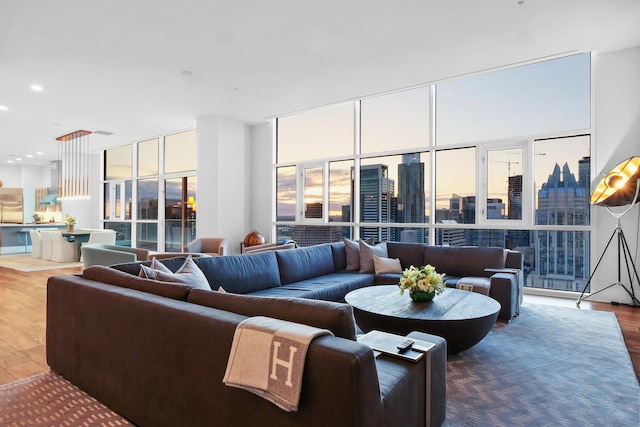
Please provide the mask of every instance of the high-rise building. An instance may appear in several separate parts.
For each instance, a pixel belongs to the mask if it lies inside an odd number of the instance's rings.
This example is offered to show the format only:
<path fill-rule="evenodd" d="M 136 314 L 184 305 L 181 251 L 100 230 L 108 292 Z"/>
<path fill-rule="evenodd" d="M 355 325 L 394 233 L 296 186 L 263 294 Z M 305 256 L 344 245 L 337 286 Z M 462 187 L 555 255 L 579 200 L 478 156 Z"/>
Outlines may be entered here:
<path fill-rule="evenodd" d="M 360 169 L 360 218 L 362 222 L 390 223 L 395 221 L 394 197 L 395 185 L 394 181 L 388 178 L 388 165 L 376 164 L 374 165 L 362 165 Z M 360 237 L 364 239 L 372 238 L 377 241 L 384 241 L 389 240 L 391 229 L 388 227 L 379 227 L 361 227 Z"/>
<path fill-rule="evenodd" d="M 305 214 L 305 218 L 309 219 L 310 218 L 314 218 L 321 219 L 322 217 L 322 213 L 323 207 L 322 203 L 318 202 L 313 202 L 315 203 L 307 203 L 306 205 Z"/>
<path fill-rule="evenodd" d="M 590 197 L 591 177 L 590 156 L 585 156 L 578 161 L 579 170 L 578 171 L 578 181 L 581 186 L 584 190 L 585 194 L 584 195 L 588 205 Z M 585 212 L 585 224 L 590 224 L 590 210 L 587 205 Z"/>
<path fill-rule="evenodd" d="M 454 193 L 450 199 L 449 202 L 450 218 L 447 218 L 460 223 L 462 222 L 462 196 L 458 195 Z"/>
<path fill-rule="evenodd" d="M 507 215 L 508 219 L 516 219 L 518 220 L 522 219 L 522 197 L 523 179 L 522 175 L 508 176 L 508 210 Z"/>
<path fill-rule="evenodd" d="M 475 224 L 475 218 L 476 196 L 466 196 L 462 198 L 461 215 L 462 223 L 469 224 Z"/>
<path fill-rule="evenodd" d="M 466 243 L 464 234 L 465 230 L 457 228 L 451 228 L 447 229 L 438 229 L 436 232 L 436 244 L 446 246 L 464 246 Z M 446 224 L 457 224 L 456 220 L 450 220 L 444 219 L 439 222 Z"/>
<path fill-rule="evenodd" d="M 505 205 L 500 198 L 487 198 L 487 219 L 503 219 L 505 216 Z"/>
<path fill-rule="evenodd" d="M 402 162 L 398 166 L 398 187 L 396 221 L 398 223 L 425 223 L 425 212 L 424 163 L 420 162 L 420 153 L 406 154 L 402 156 Z M 398 229 L 395 240 L 405 242 L 425 243 L 425 230 L 421 228 L 406 228 Z"/>
<path fill-rule="evenodd" d="M 581 281 L 589 277 L 588 241 L 584 231 L 544 231 L 534 231 L 534 236 L 536 240 L 535 271 L 542 277 L 546 287 L 555 289 L 579 291 L 583 285 Z M 562 168 L 557 163 L 552 173 L 538 192 L 538 205 L 536 211 L 536 223 L 540 225 L 584 225 L 587 218 L 588 204 L 588 194 L 565 163 Z"/>
<path fill-rule="evenodd" d="M 326 226 L 296 225 L 291 233 L 291 239 L 295 241 L 299 246 L 304 247 L 311 246 L 324 243 L 341 241 L 343 237 L 342 232 L 342 227 Z"/>
<path fill-rule="evenodd" d="M 590 193 L 591 180 L 590 175 L 591 177 L 590 166 L 590 156 L 585 156 L 578 161 L 578 168 L 579 166 L 578 175 L 578 182 L 586 192 L 586 193 Z"/>

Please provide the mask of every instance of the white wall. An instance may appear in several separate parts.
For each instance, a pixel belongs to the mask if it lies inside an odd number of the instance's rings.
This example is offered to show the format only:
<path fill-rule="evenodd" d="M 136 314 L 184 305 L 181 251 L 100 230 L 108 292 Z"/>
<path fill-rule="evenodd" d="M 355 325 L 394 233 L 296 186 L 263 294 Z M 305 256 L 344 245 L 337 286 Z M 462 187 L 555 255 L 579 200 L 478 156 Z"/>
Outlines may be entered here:
<path fill-rule="evenodd" d="M 46 183 L 42 180 L 42 172 L 45 167 L 41 166 L 14 165 L 8 164 L 0 164 L 0 178 L 3 187 L 12 188 L 24 188 L 29 187 L 33 188 L 40 187 L 47 187 Z"/>
<path fill-rule="evenodd" d="M 258 230 L 265 238 L 267 242 L 275 242 L 276 236 L 272 235 L 272 216 L 273 202 L 272 190 L 273 186 L 272 179 L 273 148 L 272 139 L 272 135 L 273 131 L 272 122 L 268 122 L 263 124 L 257 125 L 251 127 L 251 140 L 250 144 L 251 156 L 251 165 L 250 169 L 251 177 L 251 185 L 250 192 L 251 206 L 250 229 Z"/>
<path fill-rule="evenodd" d="M 249 142 L 250 132 L 248 127 L 242 122 L 218 116 L 211 116 L 197 119 L 197 168 L 198 172 L 197 193 L 198 212 L 197 225 L 197 237 L 224 237 L 228 239 L 230 253 L 240 253 L 240 243 L 249 230 L 251 212 L 249 186 L 251 176 Z"/>
<path fill-rule="evenodd" d="M 640 47 L 598 55 L 596 61 L 596 90 L 595 169 L 598 174 L 607 172 L 614 166 L 628 157 L 640 155 Z M 603 207 L 592 207 L 592 216 L 594 227 L 591 259 L 593 270 L 615 228 L 616 222 L 612 215 Z M 591 285 L 592 293 L 617 281 L 617 241 L 615 237 L 594 277 Z M 622 226 L 632 254 L 636 254 L 639 218 L 640 214 L 640 204 L 636 204 L 622 220 Z M 631 299 L 621 286 L 616 285 L 594 296 L 592 300 L 630 303 Z M 623 261 L 622 268 L 622 282 L 629 288 L 629 281 Z M 635 280 L 636 297 L 640 298 L 640 287 Z M 634 262 L 639 267 L 637 257 Z M 624 209 L 614 209 L 618 212 Z"/>

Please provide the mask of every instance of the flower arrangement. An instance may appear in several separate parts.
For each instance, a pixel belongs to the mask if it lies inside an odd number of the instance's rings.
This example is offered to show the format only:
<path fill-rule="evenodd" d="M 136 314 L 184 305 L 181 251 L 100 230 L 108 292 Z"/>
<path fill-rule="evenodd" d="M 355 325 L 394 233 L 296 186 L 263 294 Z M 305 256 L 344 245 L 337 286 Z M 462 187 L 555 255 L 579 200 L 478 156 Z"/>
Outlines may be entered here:
<path fill-rule="evenodd" d="M 74 226 L 77 222 L 76 218 L 72 216 L 68 215 L 66 215 L 65 220 L 66 225 L 70 226 Z"/>
<path fill-rule="evenodd" d="M 437 273 L 435 267 L 428 265 L 419 268 L 412 266 L 404 270 L 398 285 L 400 288 L 400 294 L 403 295 L 405 290 L 409 290 L 411 299 L 427 301 L 433 298 L 434 296 L 443 292 L 445 285 L 443 281 L 444 274 Z M 422 294 L 429 294 L 428 296 Z"/>

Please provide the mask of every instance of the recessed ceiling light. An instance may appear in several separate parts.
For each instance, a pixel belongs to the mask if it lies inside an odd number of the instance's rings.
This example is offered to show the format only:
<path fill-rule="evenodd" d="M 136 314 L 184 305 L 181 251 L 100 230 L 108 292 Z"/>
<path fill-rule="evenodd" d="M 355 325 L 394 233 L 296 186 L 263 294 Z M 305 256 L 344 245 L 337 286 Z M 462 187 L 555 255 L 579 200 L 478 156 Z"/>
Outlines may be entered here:
<path fill-rule="evenodd" d="M 14 160 L 18 161 L 22 161 L 22 158 L 20 157 L 16 157 L 16 159 Z"/>
<path fill-rule="evenodd" d="M 10 163 L 13 163 L 13 160 L 9 160 L 6 162 Z"/>
<path fill-rule="evenodd" d="M 7 111 L 8 109 L 8 107 L 1 105 L 0 106 L 0 111 Z"/>
<path fill-rule="evenodd" d="M 27 154 L 26 157 L 28 158 L 32 158 L 35 157 L 31 154 Z"/>
<path fill-rule="evenodd" d="M 32 84 L 30 87 L 32 91 L 39 92 L 41 92 L 43 89 L 44 88 L 40 85 L 36 84 Z"/>
<path fill-rule="evenodd" d="M 38 155 L 44 155 L 44 152 L 39 151 L 35 153 Z"/>

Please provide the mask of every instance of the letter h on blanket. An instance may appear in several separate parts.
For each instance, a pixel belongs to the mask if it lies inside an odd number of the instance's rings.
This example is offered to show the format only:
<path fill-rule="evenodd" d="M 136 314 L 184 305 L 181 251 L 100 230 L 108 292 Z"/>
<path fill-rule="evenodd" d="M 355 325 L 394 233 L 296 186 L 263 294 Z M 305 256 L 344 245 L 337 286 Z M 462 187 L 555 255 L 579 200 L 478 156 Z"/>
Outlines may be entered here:
<path fill-rule="evenodd" d="M 309 326 L 261 316 L 245 319 L 236 328 L 227 367 L 223 381 L 225 385 L 247 390 L 270 401 L 286 411 L 297 411 L 301 390 L 303 370 L 308 347 L 315 336 L 332 335 L 330 331 Z M 286 354 L 288 348 L 288 359 L 281 357 Z M 282 368 L 286 369 L 286 375 L 282 372 Z"/>

